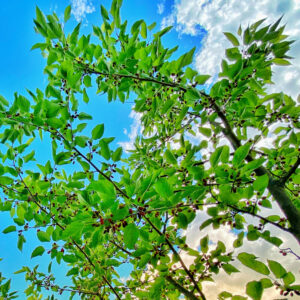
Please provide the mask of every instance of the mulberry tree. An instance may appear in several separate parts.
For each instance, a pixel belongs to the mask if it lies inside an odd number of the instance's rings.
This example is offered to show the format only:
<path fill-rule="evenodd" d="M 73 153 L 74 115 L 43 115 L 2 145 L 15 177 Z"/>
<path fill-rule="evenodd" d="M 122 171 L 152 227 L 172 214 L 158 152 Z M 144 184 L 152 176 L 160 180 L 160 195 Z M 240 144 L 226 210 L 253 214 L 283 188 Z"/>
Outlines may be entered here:
<path fill-rule="evenodd" d="M 300 159 L 299 106 L 295 100 L 282 92 L 269 93 L 267 88 L 272 82 L 272 69 L 274 65 L 290 65 L 288 51 L 292 43 L 285 34 L 279 21 L 265 26 L 261 20 L 246 28 L 239 28 L 237 34 L 224 33 L 233 46 L 225 51 L 226 57 L 222 62 L 222 71 L 209 89 L 205 84 L 211 75 L 201 74 L 191 67 L 195 48 L 176 59 L 171 57 L 178 47 L 171 49 L 164 47 L 161 38 L 171 30 L 171 26 L 155 32 L 155 24 L 149 25 L 143 20 L 136 21 L 130 28 L 120 17 L 121 0 L 113 0 L 109 12 L 101 5 L 102 26 L 93 26 L 93 32 L 88 35 L 80 34 L 80 23 L 70 33 L 64 32 L 63 25 L 55 13 L 46 16 L 36 8 L 35 31 L 41 35 L 41 42 L 34 45 L 32 49 L 39 49 L 48 62 L 44 70 L 48 81 L 45 90 L 28 91 L 27 96 L 17 94 L 10 102 L 0 96 L 1 149 L 0 186 L 2 195 L 0 209 L 11 213 L 11 225 L 3 229 L 3 233 L 18 234 L 17 246 L 22 252 L 28 231 L 36 233 L 39 242 L 31 256 L 63 263 L 67 266 L 67 275 L 72 281 L 71 286 L 63 286 L 56 281 L 50 265 L 46 274 L 36 268 L 23 267 L 16 273 L 24 273 L 29 285 L 25 292 L 29 299 L 38 299 L 46 289 L 49 300 L 63 293 L 83 299 L 179 299 L 183 296 L 188 299 L 206 299 L 205 283 L 214 279 L 215 274 L 225 271 L 229 276 L 238 271 L 241 264 L 257 272 L 258 278 L 245 284 L 245 293 L 253 300 L 261 299 L 265 289 L 277 287 L 279 295 L 299 295 L 300 285 L 295 282 L 295 276 L 278 261 L 270 259 L 264 261 L 254 253 L 238 252 L 245 238 L 255 244 L 260 238 L 279 248 L 282 241 L 268 230 L 273 227 L 289 233 L 300 243 L 300 213 L 299 209 Z M 98 87 L 97 93 L 105 94 L 109 102 L 134 100 L 133 111 L 139 114 L 143 132 L 136 138 L 134 149 L 128 155 L 110 145 L 114 138 L 106 136 L 101 119 L 91 132 L 84 129 L 93 117 L 82 110 L 83 102 L 88 103 L 90 86 Z M 208 216 L 200 225 L 199 234 L 209 226 L 208 234 L 200 239 L 197 250 L 186 243 L 186 230 L 200 211 Z M 232 249 L 227 249 L 222 241 L 212 245 L 209 233 L 227 224 L 237 234 Z M 46 163 L 37 161 L 32 142 L 43 139 L 49 142 L 50 156 Z M 260 147 L 257 143 L 270 133 L 270 126 L 278 124 L 272 134 L 274 138 L 272 148 Z M 14 299 L 16 294 L 9 290 L 10 282 L 1 278 L 1 294 L 6 299 Z M 225 290 L 218 299 L 247 299 Z M 128 277 L 124 282 L 119 275 L 119 268 L 122 264 L 128 267 Z M 245 222 L 248 215 L 260 221 L 258 226 Z M 65 9 L 64 22 L 69 21 L 71 6 Z M 282 215 L 271 213 L 274 205 L 280 206 Z M 192 142 L 191 135 L 201 135 L 201 143 Z M 269 208 L 270 214 L 261 211 L 263 207 Z M 98 41 L 92 42 L 92 33 Z"/>

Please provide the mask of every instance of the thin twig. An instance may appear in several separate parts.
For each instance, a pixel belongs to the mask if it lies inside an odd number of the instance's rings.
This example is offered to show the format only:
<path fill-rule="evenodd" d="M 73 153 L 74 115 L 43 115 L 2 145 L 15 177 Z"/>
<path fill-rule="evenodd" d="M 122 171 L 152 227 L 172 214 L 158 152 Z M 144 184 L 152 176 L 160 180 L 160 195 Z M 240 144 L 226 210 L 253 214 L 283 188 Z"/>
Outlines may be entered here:
<path fill-rule="evenodd" d="M 295 163 L 287 173 L 279 180 L 282 185 L 284 185 L 287 181 L 295 172 L 299 166 L 300 164 L 300 156 L 298 156 L 297 161 Z"/>

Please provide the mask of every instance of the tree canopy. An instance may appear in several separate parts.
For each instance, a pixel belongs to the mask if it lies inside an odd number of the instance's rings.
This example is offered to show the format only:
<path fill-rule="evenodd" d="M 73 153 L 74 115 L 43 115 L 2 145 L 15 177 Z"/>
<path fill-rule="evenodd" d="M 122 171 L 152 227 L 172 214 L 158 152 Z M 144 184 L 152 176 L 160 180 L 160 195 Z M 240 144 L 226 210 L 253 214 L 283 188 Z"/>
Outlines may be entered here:
<path fill-rule="evenodd" d="M 68 267 L 67 274 L 74 284 L 66 287 L 56 282 L 50 264 L 47 273 L 24 266 L 16 273 L 24 273 L 29 285 L 24 294 L 30 299 L 39 299 L 45 290 L 52 291 L 47 299 L 55 299 L 55 295 L 68 292 L 83 299 L 178 299 L 183 296 L 188 299 L 207 299 L 204 286 L 220 272 L 226 272 L 228 276 L 239 271 L 240 264 L 256 272 L 258 278 L 247 283 L 244 289 L 246 295 L 255 300 L 261 299 L 265 290 L 276 287 L 280 295 L 300 295 L 300 285 L 296 283 L 294 274 L 285 268 L 280 261 L 270 259 L 264 263 L 255 253 L 239 252 L 244 239 L 256 243 L 262 239 L 280 249 L 281 239 L 272 235 L 271 227 L 290 233 L 300 243 L 300 210 L 299 191 L 300 137 L 299 106 L 295 100 L 282 92 L 268 93 L 268 87 L 272 82 L 272 66 L 277 65 L 290 65 L 288 51 L 292 43 L 285 34 L 279 20 L 273 24 L 263 25 L 263 19 L 243 29 L 239 28 L 236 35 L 228 32 L 224 33 L 233 46 L 226 50 L 226 58 L 222 62 L 222 70 L 210 88 L 205 84 L 211 75 L 201 74 L 191 67 L 195 48 L 173 60 L 172 55 L 178 48 L 166 49 L 160 39 L 171 30 L 171 26 L 154 32 L 155 24 L 147 25 L 144 20 L 138 20 L 127 30 L 127 22 L 120 19 L 121 0 L 113 0 L 109 11 L 101 5 L 102 26 L 93 26 L 93 34 L 98 40 L 94 43 L 90 35 L 81 35 L 79 23 L 71 33 L 65 33 L 63 25 L 55 13 L 46 16 L 36 7 L 35 31 L 44 39 L 31 48 L 40 50 L 48 62 L 44 70 L 48 81 L 45 90 L 28 91 L 29 97 L 17 94 L 11 102 L 0 96 L 1 151 L 0 178 L 1 197 L 0 210 L 10 212 L 12 224 L 2 231 L 6 234 L 14 232 L 18 235 L 17 247 L 21 251 L 26 246 L 26 232 L 35 230 L 39 243 L 30 257 L 47 256 L 58 263 L 64 262 Z M 136 140 L 134 149 L 127 156 L 120 148 L 114 148 L 110 145 L 114 138 L 105 136 L 105 124 L 100 123 L 87 133 L 85 129 L 92 116 L 82 110 L 82 103 L 89 103 L 89 89 L 92 85 L 107 96 L 108 102 L 134 100 L 133 111 L 139 114 L 143 132 Z M 199 233 L 209 226 L 210 232 L 229 225 L 237 237 L 229 250 L 221 240 L 214 244 L 210 241 L 209 233 L 200 239 L 197 250 L 186 243 L 186 230 L 200 212 L 207 216 L 200 225 Z M 32 142 L 45 139 L 49 144 L 51 158 L 45 163 L 37 161 Z M 19 297 L 10 290 L 10 282 L 1 277 L 1 293 L 5 300 Z M 273 147 L 266 148 L 258 145 L 259 141 L 268 135 L 273 124 Z M 219 299 L 247 299 L 228 290 L 218 295 Z M 128 279 L 119 278 L 119 266 L 128 266 Z M 65 9 L 64 22 L 69 21 L 71 10 L 70 6 Z M 259 221 L 259 226 L 245 221 L 248 215 Z M 195 144 L 190 137 L 201 133 L 201 141 Z M 282 215 L 273 213 L 272 206 L 280 206 Z M 262 208 L 268 208 L 271 214 L 262 213 Z"/>

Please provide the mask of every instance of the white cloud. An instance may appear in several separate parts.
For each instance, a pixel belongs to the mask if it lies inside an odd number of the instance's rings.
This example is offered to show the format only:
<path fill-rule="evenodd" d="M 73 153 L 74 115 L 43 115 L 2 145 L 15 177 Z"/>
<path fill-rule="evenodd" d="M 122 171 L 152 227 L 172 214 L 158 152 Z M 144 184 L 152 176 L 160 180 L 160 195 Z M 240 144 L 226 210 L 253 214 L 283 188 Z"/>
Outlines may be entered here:
<path fill-rule="evenodd" d="M 292 45 L 290 53 L 294 58 L 290 67 L 276 67 L 274 76 L 275 88 L 293 96 L 297 96 L 300 89 L 300 81 L 293 80 L 300 77 L 300 43 L 299 39 L 300 31 L 300 5 L 298 0 L 260 0 L 262 1 L 250 0 L 246 1 L 234 0 L 229 1 L 223 0 L 177 0 L 174 6 L 172 13 L 164 18 L 162 25 L 168 24 L 175 25 L 175 28 L 181 33 L 195 35 L 196 31 L 196 25 L 202 25 L 208 32 L 202 50 L 196 56 L 196 68 L 203 74 L 209 74 L 213 75 L 218 73 L 221 60 L 224 55 L 224 49 L 231 46 L 224 36 L 222 32 L 236 32 L 241 23 L 243 28 L 260 19 L 267 17 L 267 23 L 273 22 L 284 13 L 283 24 L 287 22 L 286 29 L 286 33 L 289 34 L 291 39 L 299 40 Z"/>
<path fill-rule="evenodd" d="M 170 26 L 173 26 L 176 20 L 174 15 L 172 14 L 170 14 L 170 15 L 163 18 L 161 23 L 161 27 L 162 29 Z"/>
<path fill-rule="evenodd" d="M 95 10 L 95 8 L 93 4 L 90 0 L 71 0 L 72 12 L 77 22 L 81 22 L 84 18 L 85 20 L 86 15 L 94 12 Z"/>
<path fill-rule="evenodd" d="M 125 152 L 127 152 L 134 149 L 134 143 L 136 138 L 140 133 L 141 135 L 141 121 L 140 123 L 141 114 L 137 113 L 136 112 L 132 110 L 130 113 L 129 117 L 134 120 L 130 127 L 130 130 L 129 134 L 126 128 L 124 130 L 124 134 L 128 136 L 129 137 L 129 141 L 125 142 L 119 142 L 118 144 L 123 148 Z"/>
<path fill-rule="evenodd" d="M 165 6 L 164 1 L 158 4 L 157 5 L 157 10 L 158 14 L 162 14 L 164 12 Z"/>

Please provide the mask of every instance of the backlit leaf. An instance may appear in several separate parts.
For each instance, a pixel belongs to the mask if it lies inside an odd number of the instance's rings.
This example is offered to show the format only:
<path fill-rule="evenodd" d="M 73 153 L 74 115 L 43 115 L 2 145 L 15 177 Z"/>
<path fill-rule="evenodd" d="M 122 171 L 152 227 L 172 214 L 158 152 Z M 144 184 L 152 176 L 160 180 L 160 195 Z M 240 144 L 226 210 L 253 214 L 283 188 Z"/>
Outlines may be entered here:
<path fill-rule="evenodd" d="M 47 232 L 39 231 L 38 230 L 37 235 L 38 239 L 42 242 L 49 242 L 51 239 L 48 233 Z"/>
<path fill-rule="evenodd" d="M 246 291 L 247 295 L 248 295 L 254 300 L 260 300 L 262 296 L 263 292 L 263 286 L 261 282 L 259 281 L 252 281 L 248 283 L 247 282 Z"/>
<path fill-rule="evenodd" d="M 67 6 L 64 12 L 64 20 L 65 24 L 70 18 L 71 14 L 71 5 Z"/>
<path fill-rule="evenodd" d="M 246 144 L 241 146 L 235 151 L 232 162 L 234 166 L 239 166 L 241 164 L 248 154 L 251 147 L 251 145 L 250 143 L 246 143 Z"/>
<path fill-rule="evenodd" d="M 130 249 L 133 249 L 136 242 L 137 242 L 139 235 L 139 231 L 135 224 L 133 223 L 131 223 L 125 227 L 124 232 L 124 242 L 126 247 Z"/>
<path fill-rule="evenodd" d="M 92 131 L 92 138 L 93 140 L 100 139 L 102 136 L 104 132 L 104 124 L 99 124 L 97 125 L 96 125 Z"/>
<path fill-rule="evenodd" d="M 239 42 L 238 40 L 232 33 L 228 32 L 224 32 L 224 34 L 231 43 L 235 46 L 239 46 Z"/>
<path fill-rule="evenodd" d="M 37 256 L 41 256 L 45 251 L 44 247 L 40 246 L 39 246 L 37 247 L 33 250 L 33 251 L 31 255 L 31 258 L 33 258 Z"/>

